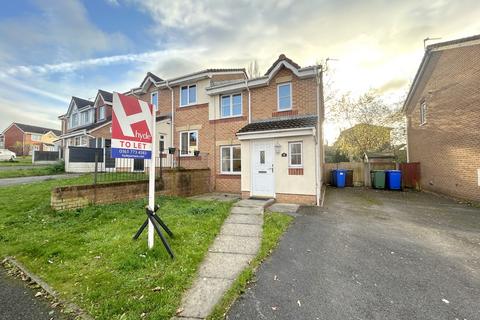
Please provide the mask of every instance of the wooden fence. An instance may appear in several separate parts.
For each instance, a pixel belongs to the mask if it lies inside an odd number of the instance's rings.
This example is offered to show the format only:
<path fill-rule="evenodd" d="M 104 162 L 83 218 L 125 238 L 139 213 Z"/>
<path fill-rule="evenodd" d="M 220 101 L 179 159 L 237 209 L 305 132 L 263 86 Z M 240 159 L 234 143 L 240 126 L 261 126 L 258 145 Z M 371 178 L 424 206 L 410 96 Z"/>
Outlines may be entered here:
<path fill-rule="evenodd" d="M 324 183 L 329 184 L 331 179 L 331 170 L 336 169 L 340 169 L 353 170 L 353 186 L 371 186 L 370 175 L 370 170 L 386 170 L 397 169 L 397 163 L 375 163 L 353 162 L 341 162 L 339 163 L 325 163 L 324 166 L 323 178 Z"/>

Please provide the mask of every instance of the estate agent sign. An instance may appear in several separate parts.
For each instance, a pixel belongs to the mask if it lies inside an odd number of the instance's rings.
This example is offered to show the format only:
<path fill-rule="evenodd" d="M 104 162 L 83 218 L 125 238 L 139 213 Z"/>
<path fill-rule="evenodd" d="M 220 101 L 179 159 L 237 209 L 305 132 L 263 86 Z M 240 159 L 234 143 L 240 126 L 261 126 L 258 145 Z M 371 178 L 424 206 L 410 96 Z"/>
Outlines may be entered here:
<path fill-rule="evenodd" d="M 114 92 L 113 95 L 112 130 L 112 137 L 111 154 L 112 158 L 151 159 L 153 123 L 153 106 L 143 101 L 139 100 L 134 97 L 128 96 Z"/>

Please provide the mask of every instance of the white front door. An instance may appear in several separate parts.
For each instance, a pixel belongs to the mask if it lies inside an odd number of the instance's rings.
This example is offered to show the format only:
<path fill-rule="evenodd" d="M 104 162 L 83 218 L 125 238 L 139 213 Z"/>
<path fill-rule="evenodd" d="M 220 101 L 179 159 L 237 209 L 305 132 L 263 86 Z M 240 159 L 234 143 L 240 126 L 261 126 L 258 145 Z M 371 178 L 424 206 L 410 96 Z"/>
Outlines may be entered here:
<path fill-rule="evenodd" d="M 252 173 L 252 196 L 269 197 L 274 197 L 274 170 L 273 166 L 274 156 L 274 144 L 273 140 L 257 140 L 253 142 L 253 151 L 251 155 Z"/>

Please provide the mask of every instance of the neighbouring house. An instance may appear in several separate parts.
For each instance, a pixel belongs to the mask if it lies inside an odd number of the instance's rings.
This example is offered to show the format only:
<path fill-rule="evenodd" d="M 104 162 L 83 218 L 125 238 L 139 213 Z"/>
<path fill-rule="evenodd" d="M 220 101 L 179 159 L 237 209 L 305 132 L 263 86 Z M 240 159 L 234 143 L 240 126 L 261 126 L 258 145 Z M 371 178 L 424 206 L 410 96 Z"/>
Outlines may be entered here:
<path fill-rule="evenodd" d="M 407 120 L 407 156 L 409 162 L 420 162 L 421 170 L 421 187 L 426 190 L 444 194 L 454 197 L 476 201 L 480 201 L 480 54 L 480 35 L 434 44 L 426 47 L 425 53 L 408 94 L 403 107 Z"/>
<path fill-rule="evenodd" d="M 76 97 L 72 97 L 67 112 L 58 118 L 61 120 L 62 133 L 60 137 L 60 144 L 63 151 L 70 146 L 77 147 L 96 147 L 101 148 L 106 146 L 109 147 L 111 142 L 111 135 L 109 125 L 111 121 L 112 105 L 112 93 L 102 90 L 98 90 L 95 100 L 91 101 Z"/>
<path fill-rule="evenodd" d="M 168 158 L 167 166 L 178 166 L 189 169 L 210 168 L 210 185 L 212 191 L 241 193 L 244 198 L 255 197 L 269 197 L 284 202 L 315 204 L 319 201 L 323 155 L 322 138 L 323 108 L 323 92 L 321 80 L 321 66 L 301 67 L 282 54 L 262 77 L 249 79 L 244 68 L 222 69 L 209 69 L 168 79 L 163 79 L 149 72 L 139 86 L 126 93 L 153 104 L 157 111 L 157 136 L 156 157 L 160 149 L 167 150 L 172 147 L 176 149 L 175 155 Z M 133 160 L 129 162 L 115 162 L 115 170 L 145 170 L 149 161 Z M 93 136 L 100 131 L 105 136 L 110 136 L 111 120 L 100 127 L 84 131 L 83 135 Z"/>
<path fill-rule="evenodd" d="M 9 150 L 15 152 L 18 156 L 31 155 L 33 151 L 53 151 L 57 150 L 55 142 L 61 134 L 60 130 L 24 124 L 14 122 L 3 131 L 4 147 Z"/>

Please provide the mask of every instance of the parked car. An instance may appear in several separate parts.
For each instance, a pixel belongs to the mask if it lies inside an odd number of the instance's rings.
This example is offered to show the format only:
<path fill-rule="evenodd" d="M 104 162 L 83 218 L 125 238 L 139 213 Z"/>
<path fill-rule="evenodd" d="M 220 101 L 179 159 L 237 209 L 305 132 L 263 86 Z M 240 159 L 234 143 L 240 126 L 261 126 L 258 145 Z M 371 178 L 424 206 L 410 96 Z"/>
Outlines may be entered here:
<path fill-rule="evenodd" d="M 0 149 L 0 161 L 14 161 L 16 158 L 16 154 L 13 152 L 7 149 Z"/>

